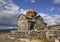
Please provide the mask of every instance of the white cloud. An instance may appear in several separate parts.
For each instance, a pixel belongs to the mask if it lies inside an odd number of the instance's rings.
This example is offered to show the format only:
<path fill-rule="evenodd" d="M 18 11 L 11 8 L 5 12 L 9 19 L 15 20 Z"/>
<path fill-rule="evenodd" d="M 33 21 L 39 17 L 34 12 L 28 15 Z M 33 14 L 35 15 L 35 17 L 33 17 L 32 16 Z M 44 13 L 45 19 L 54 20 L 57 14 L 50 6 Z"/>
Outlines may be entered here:
<path fill-rule="evenodd" d="M 0 10 L 3 10 L 1 11 L 0 11 L 0 15 L 1 13 L 6 15 L 7 14 L 12 14 L 10 15 L 15 14 L 19 12 L 18 9 L 19 11 L 19 7 L 10 1 L 8 2 L 10 3 L 6 2 L 8 4 L 1 6 L 0 7 L 1 7 Z M 4 1 L 5 2 L 4 0 L 2 2 Z M 2 5 L 2 4 L 1 3 L 1 5 Z"/>
<path fill-rule="evenodd" d="M 60 4 L 60 0 L 54 0 L 54 2 L 52 3 L 59 4 Z"/>
<path fill-rule="evenodd" d="M 4 16 L 16 15 L 17 13 L 19 13 L 19 6 L 18 6 L 11 1 L 9 0 L 6 1 L 6 0 L 2 0 L 2 1 L 0 1 L 2 3 L 0 4 L 0 16 L 3 16 L 4 15 Z M 5 5 L 5 3 L 8 3 Z M 3 4 L 4 4 L 4 5 Z"/>
<path fill-rule="evenodd" d="M 42 15 L 40 16 L 44 17 L 48 16 L 48 14 L 40 13 L 37 15 Z"/>
<path fill-rule="evenodd" d="M 58 7 L 57 6 L 57 11 L 60 11 L 60 8 Z"/>
<path fill-rule="evenodd" d="M 50 10 L 51 11 L 55 10 L 55 8 L 53 7 L 51 7 Z"/>
<path fill-rule="evenodd" d="M 25 14 L 27 14 L 25 13 L 29 10 L 20 9 L 20 13 Z"/>
<path fill-rule="evenodd" d="M 59 12 L 60 11 L 60 7 L 49 7 L 51 8 L 46 8 L 50 11 L 58 11 Z"/>
<path fill-rule="evenodd" d="M 6 0 L 0 0 L 0 7 L 7 4 L 8 3 L 4 1 Z"/>
<path fill-rule="evenodd" d="M 40 14 L 43 18 L 45 23 L 48 23 L 46 24 L 51 25 L 60 24 L 60 15 L 55 14 L 57 15 L 51 15 L 53 16 L 43 13 L 39 13 L 39 16 Z"/>
<path fill-rule="evenodd" d="M 17 27 L 15 26 L 10 26 L 9 29 L 17 29 Z"/>
<path fill-rule="evenodd" d="M 0 0 L 0 26 L 2 24 L 6 25 L 13 25 L 11 26 L 16 25 L 17 25 L 17 19 L 20 7 L 15 4 L 10 0 Z M 5 26 L 3 28 L 3 25 L 2 26 L 3 29 Z"/>
<path fill-rule="evenodd" d="M 33 3 L 35 3 L 35 0 L 29 0 Z"/>

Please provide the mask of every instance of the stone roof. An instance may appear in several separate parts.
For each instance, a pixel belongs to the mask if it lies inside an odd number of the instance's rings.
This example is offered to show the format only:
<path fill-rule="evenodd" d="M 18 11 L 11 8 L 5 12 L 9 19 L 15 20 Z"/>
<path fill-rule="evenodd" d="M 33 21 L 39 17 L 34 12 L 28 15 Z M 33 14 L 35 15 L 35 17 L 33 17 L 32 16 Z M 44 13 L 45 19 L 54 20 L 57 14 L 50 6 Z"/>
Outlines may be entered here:
<path fill-rule="evenodd" d="M 31 15 L 36 15 L 36 11 L 35 13 L 34 9 L 30 8 L 27 12 L 26 15 L 29 16 L 31 12 Z"/>
<path fill-rule="evenodd" d="M 18 16 L 18 20 L 21 15 L 25 16 L 27 15 L 21 14 Z"/>
<path fill-rule="evenodd" d="M 31 15 L 33 13 L 34 15 L 36 15 L 36 16 L 34 16 L 34 18 L 38 18 L 41 17 L 42 20 L 44 19 L 39 15 L 37 17 L 36 12 L 31 8 L 27 11 L 26 15 L 25 14 L 21 14 L 19 15 L 17 20 L 20 18 L 21 15 L 22 15 L 28 18 L 31 18 L 31 17 L 27 16 L 30 15 L 30 14 L 28 14 L 29 13 L 31 12 Z M 28 14 L 28 15 L 27 15 Z"/>
<path fill-rule="evenodd" d="M 35 12 L 34 9 L 31 8 L 27 11 L 31 11 Z"/>

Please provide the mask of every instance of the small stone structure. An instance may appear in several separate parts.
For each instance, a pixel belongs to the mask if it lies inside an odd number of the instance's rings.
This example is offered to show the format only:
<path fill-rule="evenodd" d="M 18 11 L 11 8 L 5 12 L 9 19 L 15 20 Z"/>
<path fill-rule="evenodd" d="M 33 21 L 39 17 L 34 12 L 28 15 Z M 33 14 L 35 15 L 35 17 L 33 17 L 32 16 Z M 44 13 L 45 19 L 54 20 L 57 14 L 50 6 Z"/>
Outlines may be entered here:
<path fill-rule="evenodd" d="M 29 36 L 33 36 L 40 37 L 45 36 L 43 31 L 44 31 L 45 28 L 47 28 L 47 24 L 45 23 L 44 23 L 43 19 L 39 14 L 37 17 L 37 13 L 32 9 L 29 9 L 26 14 L 27 15 L 21 14 L 19 15 L 18 20 L 18 31 L 24 34 L 24 32 L 28 34 L 25 35 Z M 21 35 L 22 35 L 22 34 L 21 33 Z"/>

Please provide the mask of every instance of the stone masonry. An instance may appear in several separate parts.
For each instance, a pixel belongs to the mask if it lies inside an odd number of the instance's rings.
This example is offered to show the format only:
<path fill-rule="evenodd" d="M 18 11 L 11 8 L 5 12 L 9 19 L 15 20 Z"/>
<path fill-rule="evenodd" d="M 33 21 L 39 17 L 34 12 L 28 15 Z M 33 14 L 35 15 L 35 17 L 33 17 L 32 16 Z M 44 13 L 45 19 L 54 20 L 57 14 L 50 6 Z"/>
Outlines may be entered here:
<path fill-rule="evenodd" d="M 44 38 L 48 40 L 48 42 L 55 42 L 55 38 L 56 39 L 60 40 L 60 25 L 56 25 L 48 26 L 48 28 L 46 22 L 45 24 L 43 18 L 39 15 L 37 15 L 37 14 L 34 10 L 30 8 L 27 12 L 26 15 L 22 14 L 19 15 L 18 20 L 18 30 L 15 31 L 11 31 L 11 35 L 10 33 L 11 37 L 15 37 L 16 39 L 30 37 L 35 37 Z"/>

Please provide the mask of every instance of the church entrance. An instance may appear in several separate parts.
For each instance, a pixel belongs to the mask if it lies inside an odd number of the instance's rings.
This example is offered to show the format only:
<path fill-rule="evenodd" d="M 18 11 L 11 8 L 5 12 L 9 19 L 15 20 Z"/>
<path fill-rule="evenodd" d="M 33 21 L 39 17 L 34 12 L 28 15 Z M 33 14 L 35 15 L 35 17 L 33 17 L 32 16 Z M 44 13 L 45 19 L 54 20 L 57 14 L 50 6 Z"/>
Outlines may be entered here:
<path fill-rule="evenodd" d="M 29 30 L 34 30 L 34 26 L 35 22 L 29 21 Z"/>

